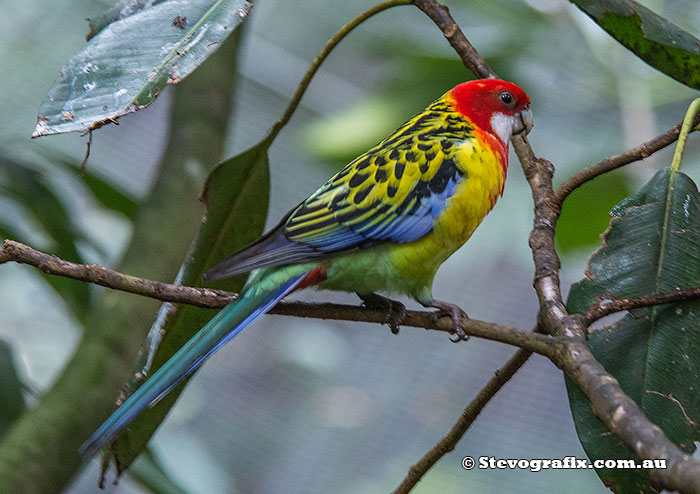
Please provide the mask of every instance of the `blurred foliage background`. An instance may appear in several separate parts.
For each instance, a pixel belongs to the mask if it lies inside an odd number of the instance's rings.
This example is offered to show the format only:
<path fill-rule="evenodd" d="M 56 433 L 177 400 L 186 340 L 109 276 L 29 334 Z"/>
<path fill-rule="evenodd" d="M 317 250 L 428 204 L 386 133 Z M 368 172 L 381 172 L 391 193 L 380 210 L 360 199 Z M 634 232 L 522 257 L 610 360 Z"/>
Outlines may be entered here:
<path fill-rule="evenodd" d="M 378 326 L 267 316 L 216 354 L 197 374 L 151 444 L 169 475 L 188 493 L 305 492 L 365 493 L 390 491 L 456 419 L 464 406 L 514 350 L 496 343 L 475 340 L 455 346 L 437 334 L 406 328 L 396 337 Z M 82 47 L 88 30 L 85 19 L 101 12 L 101 4 L 85 0 L 56 0 L 50 3 L 0 1 L 0 229 L 0 236 L 17 239 L 72 260 L 116 266 L 131 235 L 133 214 L 151 186 L 170 131 L 171 87 L 151 107 L 95 132 L 87 180 L 74 173 L 84 153 L 85 137 L 67 135 L 30 140 L 38 106 L 65 60 Z M 536 126 L 529 138 L 536 152 L 556 164 L 556 184 L 584 166 L 647 140 L 679 122 L 695 92 L 652 69 L 619 45 L 565 0 L 454 0 L 446 3 L 465 33 L 500 76 L 520 84 L 532 97 Z M 349 36 L 323 65 L 293 119 L 270 149 L 271 183 L 269 225 L 323 183 L 329 175 L 452 86 L 471 77 L 433 24 L 414 7 L 401 7 L 376 16 Z M 459 464 L 463 455 L 509 458 L 585 457 L 575 433 L 561 374 L 551 363 L 535 356 L 488 407 L 463 441 L 419 483 L 416 493 L 562 492 L 607 492 L 593 471 L 464 471 Z M 238 59 L 239 76 L 232 89 L 235 103 L 223 156 L 234 155 L 256 143 L 279 116 L 311 60 L 336 29 L 373 2 L 358 0 L 343 2 L 259 0 L 247 22 Z M 536 306 L 527 238 L 531 225 L 531 197 L 517 160 L 513 155 L 504 197 L 467 245 L 447 262 L 436 278 L 435 296 L 461 304 L 472 317 L 528 328 L 535 324 Z M 0 277 L 0 364 L 15 363 L 29 408 L 50 387 L 81 339 L 88 300 L 97 290 L 78 283 L 45 278 L 29 267 L 4 265 Z M 586 258 L 607 226 L 609 209 L 671 160 L 671 149 L 584 186 L 567 200 L 558 233 L 564 287 L 581 277 Z M 656 0 L 643 3 L 697 36 L 700 24 L 696 0 Z M 72 494 L 95 492 L 99 461 L 93 460 L 65 490 Z M 698 181 L 697 141 L 690 140 L 683 170 Z M 106 484 L 106 493 L 150 492 L 127 476 L 116 486 Z M 352 295 L 304 292 L 303 299 L 358 302 Z M 18 390 L 3 385 L 2 399 Z"/>

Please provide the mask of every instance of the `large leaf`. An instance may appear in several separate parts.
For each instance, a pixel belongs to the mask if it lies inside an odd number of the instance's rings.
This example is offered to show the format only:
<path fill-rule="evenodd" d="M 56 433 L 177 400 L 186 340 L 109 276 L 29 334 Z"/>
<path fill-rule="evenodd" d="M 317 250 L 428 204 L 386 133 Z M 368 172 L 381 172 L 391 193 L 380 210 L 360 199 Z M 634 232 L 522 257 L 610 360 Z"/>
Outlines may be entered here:
<path fill-rule="evenodd" d="M 606 31 L 624 46 L 633 52 L 648 64 L 689 87 L 700 89 L 700 40 L 669 21 L 633 0 L 570 0 L 588 15 Z"/>
<path fill-rule="evenodd" d="M 116 120 L 121 116 L 149 105 L 166 85 L 179 82 L 208 58 L 248 14 L 251 4 L 244 0 L 166 0 L 154 6 L 114 22 L 102 30 L 87 43 L 83 50 L 72 57 L 61 70 L 60 75 L 40 106 L 37 125 L 32 137 L 74 131 L 83 132 Z"/>
<path fill-rule="evenodd" d="M 13 354 L 11 348 L 4 340 L 0 340 L 0 390 L 2 390 L 2 397 L 0 400 L 0 439 L 4 435 L 7 430 L 12 424 L 25 410 L 25 404 L 23 396 L 23 387 L 15 368 Z"/>
<path fill-rule="evenodd" d="M 223 162 L 212 171 L 206 183 L 202 198 L 207 207 L 207 212 L 192 251 L 179 277 L 179 281 L 186 285 L 197 286 L 206 270 L 225 257 L 259 237 L 263 230 L 266 216 L 269 193 L 269 176 L 267 150 L 271 142 L 271 138 L 265 138 L 261 143 L 239 155 Z M 137 373 L 144 367 L 148 367 L 148 374 L 155 372 L 211 318 L 214 312 L 189 306 L 176 306 L 165 304 L 151 332 L 155 341 L 150 342 L 155 351 L 144 352 L 144 360 L 139 366 Z M 127 468 L 144 448 L 177 399 L 187 381 L 185 381 L 154 406 L 144 411 L 112 444 L 111 451 L 114 455 L 119 473 Z M 245 274 L 214 283 L 214 287 L 238 292 L 245 282 Z"/>
<path fill-rule="evenodd" d="M 584 312 L 596 299 L 610 294 L 623 297 L 671 291 L 680 288 L 700 285 L 700 196 L 694 182 L 683 173 L 665 169 L 660 171 L 638 192 L 624 200 L 613 209 L 610 226 L 603 238 L 603 245 L 590 259 L 585 279 L 572 286 L 568 302 L 569 312 Z M 589 342 L 594 355 L 619 382 L 623 389 L 642 409 L 650 420 L 661 427 L 667 436 L 686 452 L 694 451 L 694 441 L 700 440 L 700 395 L 698 388 L 700 381 L 700 300 L 636 310 L 611 326 L 591 333 Z M 586 398 L 575 385 L 567 381 L 570 401 L 579 437 L 590 459 L 635 458 L 616 436 L 610 434 L 605 425 L 595 417 Z M 646 470 L 604 469 L 597 472 L 606 485 L 619 494 L 656 492 L 650 484 Z"/>

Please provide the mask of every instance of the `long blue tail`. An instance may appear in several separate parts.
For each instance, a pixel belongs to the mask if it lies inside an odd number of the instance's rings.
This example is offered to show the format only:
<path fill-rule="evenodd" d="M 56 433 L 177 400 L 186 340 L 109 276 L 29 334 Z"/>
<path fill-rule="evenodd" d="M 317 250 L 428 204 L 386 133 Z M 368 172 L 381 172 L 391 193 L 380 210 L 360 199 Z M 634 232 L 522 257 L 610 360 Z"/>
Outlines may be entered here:
<path fill-rule="evenodd" d="M 81 447 L 79 451 L 84 456 L 92 456 L 114 439 L 116 435 L 145 409 L 155 404 L 198 367 L 221 346 L 245 328 L 257 318 L 265 313 L 281 299 L 295 288 L 307 273 L 295 274 L 291 277 L 283 272 L 277 271 L 268 276 L 257 277 L 259 281 L 251 283 L 241 292 L 240 296 L 220 311 L 201 329 L 172 357 L 147 380 L 112 414 Z"/>

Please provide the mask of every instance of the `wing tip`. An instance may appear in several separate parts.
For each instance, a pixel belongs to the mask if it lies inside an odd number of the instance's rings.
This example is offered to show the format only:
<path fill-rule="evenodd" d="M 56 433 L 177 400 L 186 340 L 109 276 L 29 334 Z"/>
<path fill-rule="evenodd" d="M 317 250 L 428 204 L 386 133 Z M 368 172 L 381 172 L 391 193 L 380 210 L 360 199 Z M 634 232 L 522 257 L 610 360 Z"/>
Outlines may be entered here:
<path fill-rule="evenodd" d="M 287 264 L 285 259 L 290 252 L 279 252 L 283 247 L 295 244 L 285 236 L 279 228 L 270 232 L 248 246 L 226 258 L 203 274 L 202 279 L 204 283 L 210 282 L 249 272 L 259 268 Z"/>
<path fill-rule="evenodd" d="M 97 452 L 99 448 L 95 442 L 89 439 L 81 445 L 78 450 L 78 454 L 84 459 L 88 459 L 93 457 Z"/>
<path fill-rule="evenodd" d="M 208 283 L 239 274 L 244 271 L 242 271 L 235 269 L 235 262 L 233 263 L 227 262 L 227 259 L 205 272 L 202 277 L 202 283 Z M 232 264 L 231 268 L 228 264 Z"/>
<path fill-rule="evenodd" d="M 112 433 L 106 430 L 100 431 L 99 429 L 94 433 L 79 447 L 78 452 L 83 459 L 90 459 L 111 442 L 116 435 L 116 432 Z"/>

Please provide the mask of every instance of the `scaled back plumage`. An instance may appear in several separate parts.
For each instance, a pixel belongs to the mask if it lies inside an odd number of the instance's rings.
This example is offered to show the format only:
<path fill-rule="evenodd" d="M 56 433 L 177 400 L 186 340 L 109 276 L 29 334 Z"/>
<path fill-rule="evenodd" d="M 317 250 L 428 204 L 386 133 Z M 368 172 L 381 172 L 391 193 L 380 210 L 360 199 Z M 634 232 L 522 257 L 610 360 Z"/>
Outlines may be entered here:
<path fill-rule="evenodd" d="M 205 275 L 205 280 L 214 280 L 260 268 L 315 260 L 387 242 L 405 243 L 415 241 L 431 231 L 434 223 L 464 172 L 455 158 L 456 148 L 475 133 L 491 135 L 493 151 L 501 155 L 503 164 L 507 165 L 507 142 L 503 143 L 488 118 L 497 110 L 511 115 L 529 103 L 526 94 L 512 83 L 495 80 L 468 81 L 455 87 L 405 123 L 385 139 L 347 165 L 307 199 L 287 214 L 277 226 L 256 242 L 228 258 Z M 498 97 L 505 90 L 513 95 L 515 105 L 506 105 Z M 484 100 L 483 104 L 469 106 L 471 100 Z"/>

